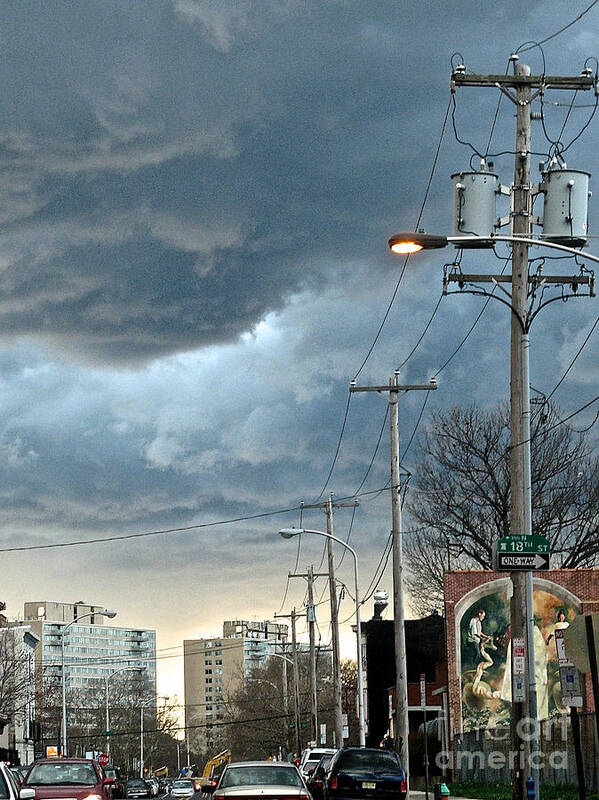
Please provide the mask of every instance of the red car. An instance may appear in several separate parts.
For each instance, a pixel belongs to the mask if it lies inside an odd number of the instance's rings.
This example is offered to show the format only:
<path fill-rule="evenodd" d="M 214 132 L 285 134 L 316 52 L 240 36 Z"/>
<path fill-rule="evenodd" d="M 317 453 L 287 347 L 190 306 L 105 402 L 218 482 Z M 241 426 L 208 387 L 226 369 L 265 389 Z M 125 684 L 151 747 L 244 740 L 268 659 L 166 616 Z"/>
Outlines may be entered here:
<path fill-rule="evenodd" d="M 33 763 L 28 772 L 20 791 L 21 800 L 90 800 L 112 800 L 111 786 L 114 782 L 114 777 L 107 778 L 103 770 L 97 762 L 91 759 L 73 758 L 49 758 L 39 760 Z"/>

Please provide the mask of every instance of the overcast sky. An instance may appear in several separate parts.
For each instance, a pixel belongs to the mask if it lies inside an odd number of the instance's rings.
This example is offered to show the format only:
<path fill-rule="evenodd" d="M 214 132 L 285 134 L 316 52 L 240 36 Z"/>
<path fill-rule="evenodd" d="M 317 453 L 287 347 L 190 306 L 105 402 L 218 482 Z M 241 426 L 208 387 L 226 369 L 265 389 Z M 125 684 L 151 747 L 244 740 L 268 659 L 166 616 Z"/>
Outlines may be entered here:
<path fill-rule="evenodd" d="M 389 234 L 416 225 L 448 105 L 452 53 L 458 51 L 472 72 L 504 73 L 509 55 L 528 40 L 543 40 L 585 10 L 589 0 L 530 2 L 331 0 L 3 0 L 0 14 L 0 548 L 119 536 L 247 517 L 355 492 L 368 468 L 383 420 L 385 399 L 376 395 L 354 395 L 332 477 L 327 480 L 346 408 L 349 382 L 384 384 L 417 343 L 439 299 L 443 264 L 454 256 L 449 250 L 411 259 L 378 341 L 361 370 L 396 287 L 402 262 L 386 250 Z M 304 582 L 293 581 L 283 605 L 287 572 L 295 566 L 297 546 L 276 536 L 279 527 L 300 523 L 298 511 L 177 533 L 69 548 L 3 553 L 2 598 L 15 618 L 26 600 L 83 600 L 115 607 L 120 624 L 157 628 L 159 649 L 177 646 L 183 638 L 219 633 L 223 618 L 265 617 L 303 603 Z M 438 378 L 420 425 L 434 409 L 469 403 L 490 405 L 508 398 L 508 322 L 505 306 L 491 302 L 470 337 Z M 596 299 L 549 305 L 532 328 L 531 381 L 546 394 L 557 383 L 599 312 Z M 400 374 L 405 382 L 427 382 L 453 353 L 481 310 L 483 298 L 444 297 L 425 337 Z M 472 150 L 456 141 L 450 115 L 421 223 L 430 231 L 450 232 L 451 173 L 469 168 Z M 363 497 L 352 530 L 366 592 L 390 529 L 390 497 L 385 493 Z M 547 74 L 577 74 L 598 49 L 599 6 L 544 46 Z M 459 138 L 485 152 L 499 95 L 496 89 L 459 89 L 454 120 Z M 546 94 L 546 133 L 568 145 L 592 114 L 593 93 L 572 93 Z M 595 396 L 598 375 L 595 334 L 555 396 L 567 414 Z M 599 156 L 598 116 L 567 152 L 568 166 L 593 172 Z M 501 103 L 490 151 L 508 151 L 514 147 L 514 108 Z M 182 692 L 182 660 L 173 649 L 159 663 L 160 690 Z M 401 437 L 406 445 L 422 408 L 423 392 L 401 399 Z M 387 431 L 362 492 L 385 486 L 388 476 Z M 486 254 L 465 254 L 462 268 L 500 270 L 501 264 Z M 298 565 L 319 564 L 322 544 L 315 537 L 303 543 Z M 513 177 L 513 155 L 493 159 L 503 184 Z M 536 74 L 543 71 L 542 53 L 536 47 L 521 55 Z M 550 147 L 539 122 L 533 125 L 533 150 L 543 153 Z M 336 512 L 336 533 L 347 536 L 351 509 Z M 324 528 L 322 511 L 305 511 L 304 524 Z M 590 200 L 590 229 L 599 233 L 597 201 Z M 410 469 L 419 452 L 416 438 L 403 462 Z M 326 605 L 318 616 L 324 642 L 328 639 Z M 594 419 L 595 407 L 576 418 L 581 427 Z M 351 563 L 346 559 L 339 575 L 351 585 Z M 343 647 L 352 649 L 348 622 Z M 577 266 L 555 261 L 560 272 Z M 379 584 L 391 589 L 388 571 Z"/>

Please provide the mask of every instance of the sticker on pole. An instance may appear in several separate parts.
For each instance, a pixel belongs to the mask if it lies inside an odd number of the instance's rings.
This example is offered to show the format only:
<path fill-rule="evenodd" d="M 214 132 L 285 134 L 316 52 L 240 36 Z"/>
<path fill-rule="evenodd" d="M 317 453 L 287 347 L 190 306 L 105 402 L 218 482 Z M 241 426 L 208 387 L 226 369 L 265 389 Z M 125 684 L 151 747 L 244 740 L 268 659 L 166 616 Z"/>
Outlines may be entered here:
<path fill-rule="evenodd" d="M 520 637 L 514 637 L 512 643 L 512 696 L 513 702 L 524 702 L 526 697 L 525 681 L 526 665 L 526 656 L 525 639 Z"/>

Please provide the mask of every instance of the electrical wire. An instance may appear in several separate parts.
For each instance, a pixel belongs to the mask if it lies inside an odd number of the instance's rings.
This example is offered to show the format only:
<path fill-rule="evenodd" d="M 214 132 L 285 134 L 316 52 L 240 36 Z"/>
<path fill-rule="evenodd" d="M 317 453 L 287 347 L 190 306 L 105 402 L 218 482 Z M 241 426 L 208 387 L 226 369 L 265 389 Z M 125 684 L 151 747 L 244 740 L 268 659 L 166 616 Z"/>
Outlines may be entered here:
<path fill-rule="evenodd" d="M 539 41 L 533 43 L 528 47 L 523 47 L 517 52 L 526 52 L 547 42 L 553 39 L 574 25 L 588 13 L 599 1 L 599 0 L 593 0 L 593 2 L 572 20 L 550 35 Z"/>
<path fill-rule="evenodd" d="M 438 370 L 434 373 L 433 378 L 436 378 L 449 364 L 461 349 L 469 337 L 480 320 L 495 292 L 496 287 L 494 287 L 479 313 L 470 328 L 454 351 Z M 509 261 L 509 257 L 507 257 L 501 272 L 502 275 Z"/>
<path fill-rule="evenodd" d="M 553 396 L 572 368 L 585 347 L 599 322 L 599 315 L 595 320 L 586 337 L 565 371 L 546 399 L 549 400 Z"/>

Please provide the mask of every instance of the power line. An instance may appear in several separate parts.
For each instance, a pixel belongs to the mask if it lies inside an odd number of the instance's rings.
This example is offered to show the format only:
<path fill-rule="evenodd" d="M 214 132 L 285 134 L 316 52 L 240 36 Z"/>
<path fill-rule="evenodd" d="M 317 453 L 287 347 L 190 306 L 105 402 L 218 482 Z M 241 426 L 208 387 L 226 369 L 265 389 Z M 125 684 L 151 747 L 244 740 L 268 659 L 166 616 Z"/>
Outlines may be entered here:
<path fill-rule="evenodd" d="M 533 43 L 528 47 L 519 48 L 518 52 L 526 52 L 555 38 L 566 30 L 570 28 L 586 15 L 599 1 L 599 0 L 593 0 L 593 2 L 572 20 L 553 33 L 538 42 Z"/>

